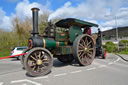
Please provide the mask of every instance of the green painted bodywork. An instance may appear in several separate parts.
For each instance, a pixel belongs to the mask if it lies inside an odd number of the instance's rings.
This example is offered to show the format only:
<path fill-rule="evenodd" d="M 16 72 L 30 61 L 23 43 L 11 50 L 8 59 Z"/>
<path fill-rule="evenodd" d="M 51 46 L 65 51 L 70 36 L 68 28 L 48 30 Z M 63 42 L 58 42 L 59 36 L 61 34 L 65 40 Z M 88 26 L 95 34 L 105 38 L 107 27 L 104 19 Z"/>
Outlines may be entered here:
<path fill-rule="evenodd" d="M 56 41 L 52 39 L 45 38 L 46 44 L 45 42 L 46 48 L 52 48 L 56 47 Z"/>
<path fill-rule="evenodd" d="M 72 46 L 74 41 L 78 35 L 82 35 L 83 33 L 81 28 L 87 29 L 85 28 L 88 27 L 98 27 L 98 25 L 93 23 L 87 22 L 85 21 L 72 18 L 66 18 L 68 19 L 63 19 L 57 22 L 55 25 L 60 28 L 61 26 L 61 28 L 65 28 L 63 32 L 56 31 L 52 32 L 53 34 L 53 36 L 51 37 L 46 37 L 43 39 L 44 45 L 44 47 L 48 49 L 55 55 L 61 55 L 68 54 L 72 54 Z"/>
<path fill-rule="evenodd" d="M 70 42 L 72 42 L 73 43 L 77 36 L 82 34 L 82 29 L 81 31 L 80 27 L 76 26 L 72 26 L 71 28 L 70 26 L 69 33 L 69 38 Z"/>
<path fill-rule="evenodd" d="M 57 47 L 57 42 L 55 40 L 47 38 L 45 38 L 45 42 L 46 40 L 45 44 L 46 48 L 53 48 Z M 66 45 L 65 42 L 58 42 L 59 44 L 59 46 L 65 46 Z"/>
<path fill-rule="evenodd" d="M 70 37 L 67 39 L 67 40 L 71 42 L 72 43 L 73 43 L 77 36 L 83 34 L 81 28 L 87 29 L 85 28 L 88 27 L 98 27 L 98 25 L 96 24 L 81 20 L 72 18 L 66 18 L 68 19 L 63 19 L 59 21 L 55 24 L 57 27 L 66 28 L 70 29 L 69 30 L 68 34 L 66 35 Z M 60 38 L 62 38 L 61 36 Z M 56 39 L 57 39 L 57 38 L 56 37 Z"/>
<path fill-rule="evenodd" d="M 60 32 L 55 32 L 55 40 L 58 41 L 67 41 L 68 40 L 68 36 L 67 32 L 62 32 L 64 33 Z"/>
<path fill-rule="evenodd" d="M 57 55 L 71 54 L 72 52 L 72 46 L 68 46 L 67 43 L 63 42 L 59 42 L 52 39 L 46 38 L 45 39 L 45 45 L 46 47 L 44 48 L 51 49 L 52 49 L 52 52 L 54 49 L 54 53 L 52 54 Z M 57 46 L 57 44 L 58 44 L 58 45 Z"/>
<path fill-rule="evenodd" d="M 56 53 L 54 54 L 58 55 L 71 54 L 72 54 L 72 46 L 62 46 L 58 47 L 54 50 L 56 50 Z"/>

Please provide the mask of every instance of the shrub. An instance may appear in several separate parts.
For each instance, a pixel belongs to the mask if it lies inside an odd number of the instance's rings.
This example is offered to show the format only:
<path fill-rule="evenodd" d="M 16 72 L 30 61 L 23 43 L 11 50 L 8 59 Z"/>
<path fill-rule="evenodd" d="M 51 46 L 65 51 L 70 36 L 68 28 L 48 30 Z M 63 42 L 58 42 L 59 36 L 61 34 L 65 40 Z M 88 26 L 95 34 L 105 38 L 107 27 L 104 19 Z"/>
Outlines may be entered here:
<path fill-rule="evenodd" d="M 120 40 L 119 43 L 120 46 L 128 46 L 128 40 Z"/>
<path fill-rule="evenodd" d="M 106 45 L 105 43 L 104 48 L 106 48 L 106 51 L 112 53 L 112 52 L 116 52 L 117 48 L 117 45 L 112 42 L 108 41 L 110 42 L 106 42 Z"/>

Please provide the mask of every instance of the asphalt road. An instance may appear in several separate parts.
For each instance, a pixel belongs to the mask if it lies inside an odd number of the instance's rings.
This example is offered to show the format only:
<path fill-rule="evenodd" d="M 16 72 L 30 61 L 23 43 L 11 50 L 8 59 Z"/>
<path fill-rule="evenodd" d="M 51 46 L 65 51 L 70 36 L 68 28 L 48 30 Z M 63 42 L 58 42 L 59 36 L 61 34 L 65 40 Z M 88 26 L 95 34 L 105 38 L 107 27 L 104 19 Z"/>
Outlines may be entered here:
<path fill-rule="evenodd" d="M 60 62 L 56 59 L 54 61 L 54 65 L 51 73 L 45 76 L 35 77 L 29 77 L 26 75 L 26 71 L 22 69 L 22 66 L 19 61 L 16 60 L 12 58 L 10 59 L 0 60 L 0 85 L 128 85 L 128 63 L 124 61 L 120 58 L 117 56 L 113 54 L 108 54 L 107 57 L 107 59 L 95 59 L 93 63 L 90 65 L 85 67 L 81 67 L 79 66 L 75 63 L 69 64 L 71 65 L 66 65 Z"/>

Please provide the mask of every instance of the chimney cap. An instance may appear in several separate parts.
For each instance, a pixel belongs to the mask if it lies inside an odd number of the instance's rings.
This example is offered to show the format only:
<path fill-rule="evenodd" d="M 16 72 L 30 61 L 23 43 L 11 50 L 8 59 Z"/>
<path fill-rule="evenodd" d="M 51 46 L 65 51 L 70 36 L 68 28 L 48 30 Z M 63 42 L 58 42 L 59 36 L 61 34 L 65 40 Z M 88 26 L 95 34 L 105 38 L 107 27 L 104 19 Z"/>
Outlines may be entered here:
<path fill-rule="evenodd" d="M 33 8 L 30 10 L 35 11 L 39 11 L 41 9 L 37 8 Z"/>

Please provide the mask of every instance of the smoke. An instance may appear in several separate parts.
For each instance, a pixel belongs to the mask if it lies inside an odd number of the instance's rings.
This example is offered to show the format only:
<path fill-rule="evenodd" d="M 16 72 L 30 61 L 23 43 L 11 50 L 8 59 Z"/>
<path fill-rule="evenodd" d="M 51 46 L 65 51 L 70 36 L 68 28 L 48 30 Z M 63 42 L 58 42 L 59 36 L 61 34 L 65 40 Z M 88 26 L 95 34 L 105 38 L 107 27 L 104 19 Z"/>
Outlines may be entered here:
<path fill-rule="evenodd" d="M 30 17 L 32 17 L 31 8 L 35 7 L 40 9 L 39 13 L 40 12 L 41 15 L 44 11 L 48 10 L 46 11 L 50 11 L 51 10 L 47 9 L 47 5 L 50 3 L 47 3 L 44 7 L 42 4 L 35 2 L 30 3 L 30 1 L 28 0 L 23 0 L 23 1 L 18 3 L 15 9 L 16 10 L 16 14 L 19 18 L 24 19 L 26 17 L 32 18 Z"/>
<path fill-rule="evenodd" d="M 48 21 L 49 21 L 58 17 L 59 18 L 60 17 L 64 17 L 69 15 L 73 13 L 69 10 L 67 9 L 70 8 L 71 10 L 70 5 L 71 7 L 71 2 L 66 2 L 68 3 L 65 3 L 63 7 L 59 8 L 49 16 Z M 70 11 L 70 12 L 69 13 L 69 11 Z"/>

